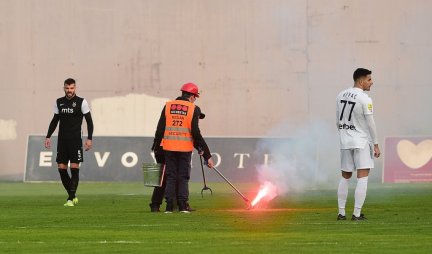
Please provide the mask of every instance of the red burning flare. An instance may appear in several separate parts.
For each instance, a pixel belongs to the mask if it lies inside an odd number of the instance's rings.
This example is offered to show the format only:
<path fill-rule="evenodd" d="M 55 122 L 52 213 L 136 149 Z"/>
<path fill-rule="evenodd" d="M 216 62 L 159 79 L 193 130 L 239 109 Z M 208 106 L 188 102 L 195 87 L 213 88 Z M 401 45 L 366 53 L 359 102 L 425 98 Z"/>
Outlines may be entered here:
<path fill-rule="evenodd" d="M 253 200 L 251 203 L 251 208 L 252 208 L 258 204 L 259 202 L 264 201 L 268 202 L 274 198 L 278 195 L 277 191 L 277 187 L 270 182 L 266 181 L 265 183 L 260 186 L 260 189 L 257 195 Z"/>

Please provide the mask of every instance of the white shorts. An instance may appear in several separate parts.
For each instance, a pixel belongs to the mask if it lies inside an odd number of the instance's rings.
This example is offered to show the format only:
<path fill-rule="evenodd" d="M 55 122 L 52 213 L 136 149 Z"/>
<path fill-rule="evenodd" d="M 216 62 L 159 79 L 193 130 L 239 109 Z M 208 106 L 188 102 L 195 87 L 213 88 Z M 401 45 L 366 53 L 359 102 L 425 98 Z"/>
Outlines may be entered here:
<path fill-rule="evenodd" d="M 371 145 L 367 144 L 365 148 L 345 149 L 341 149 L 341 170 L 347 172 L 352 172 L 358 169 L 369 169 L 374 168 L 374 157 L 373 159 L 374 151 Z"/>

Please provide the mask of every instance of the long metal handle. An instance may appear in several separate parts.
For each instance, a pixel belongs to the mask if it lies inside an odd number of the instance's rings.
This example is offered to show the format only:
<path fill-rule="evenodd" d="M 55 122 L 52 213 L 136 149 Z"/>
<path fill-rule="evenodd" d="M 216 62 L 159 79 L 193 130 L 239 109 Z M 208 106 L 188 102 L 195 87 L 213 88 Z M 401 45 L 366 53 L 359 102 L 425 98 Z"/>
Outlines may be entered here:
<path fill-rule="evenodd" d="M 204 170 L 202 158 L 201 154 L 199 157 L 200 157 L 200 162 L 202 171 L 204 186 L 201 191 L 201 194 L 203 198 L 203 193 L 205 190 L 209 190 L 212 196 L 212 189 L 207 186 L 206 184 L 206 180 Z"/>
<path fill-rule="evenodd" d="M 245 202 L 249 202 L 249 199 L 246 198 L 232 183 L 224 176 L 222 174 L 216 167 L 212 167 L 214 171 L 215 170 L 230 186 L 243 198 L 243 199 Z"/>
<path fill-rule="evenodd" d="M 200 156 L 200 161 L 202 172 L 204 184 L 204 187 L 208 187 L 206 185 L 206 181 L 203 165 L 202 157 L 200 154 L 199 158 Z"/>

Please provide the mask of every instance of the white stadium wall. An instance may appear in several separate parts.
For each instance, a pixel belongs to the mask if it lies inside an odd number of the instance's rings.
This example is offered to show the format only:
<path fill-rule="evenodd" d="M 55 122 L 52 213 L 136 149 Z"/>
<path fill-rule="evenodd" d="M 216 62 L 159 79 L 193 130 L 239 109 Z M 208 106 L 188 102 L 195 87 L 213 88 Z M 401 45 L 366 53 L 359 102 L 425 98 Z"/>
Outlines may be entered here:
<path fill-rule="evenodd" d="M 286 0 L 127 0 L 72 0 L 0 0 L 0 141 L 1 157 L 0 180 L 23 180 L 27 139 L 30 134 L 45 134 L 53 114 L 52 109 L 55 99 L 63 95 L 62 86 L 65 79 L 71 77 L 77 79 L 77 94 L 89 100 L 95 124 L 95 136 L 152 136 L 164 102 L 178 95 L 181 84 L 191 81 L 199 85 L 202 93 L 197 103 L 207 116 L 200 124 L 204 136 L 254 137 L 275 136 L 296 136 L 300 132 L 311 132 L 323 139 L 315 156 L 325 170 L 334 171 L 337 175 L 339 156 L 335 120 L 335 97 L 338 91 L 352 85 L 352 71 L 358 67 L 372 68 L 374 84 L 370 93 L 374 101 L 376 122 L 381 145 L 385 136 L 430 136 L 432 129 L 432 109 L 429 98 L 432 93 L 429 74 L 432 63 L 432 36 L 428 27 L 432 22 L 432 1 L 424 0 Z M 377 159 L 377 168 L 380 172 L 383 159 Z M 381 179 L 381 173 L 373 175 L 374 179 Z"/>

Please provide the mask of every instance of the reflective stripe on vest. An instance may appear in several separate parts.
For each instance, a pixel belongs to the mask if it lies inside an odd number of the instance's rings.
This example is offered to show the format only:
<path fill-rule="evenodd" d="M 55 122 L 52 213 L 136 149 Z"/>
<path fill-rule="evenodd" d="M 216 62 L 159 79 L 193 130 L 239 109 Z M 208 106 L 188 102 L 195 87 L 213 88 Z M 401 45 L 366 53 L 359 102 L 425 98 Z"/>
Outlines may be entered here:
<path fill-rule="evenodd" d="M 190 132 L 191 132 L 191 130 L 187 128 L 179 127 L 166 127 L 166 130 L 175 131 Z"/>
<path fill-rule="evenodd" d="M 166 103 L 165 111 L 166 121 L 166 125 L 163 139 L 162 144 L 164 150 L 172 151 L 189 152 L 193 151 L 193 140 L 191 132 L 192 119 L 193 117 L 195 106 L 194 104 L 188 101 L 179 100 L 175 100 Z"/>
<path fill-rule="evenodd" d="M 169 136 L 164 136 L 164 139 L 175 140 L 191 141 L 193 141 L 193 139 L 189 137 L 185 137 Z"/>

